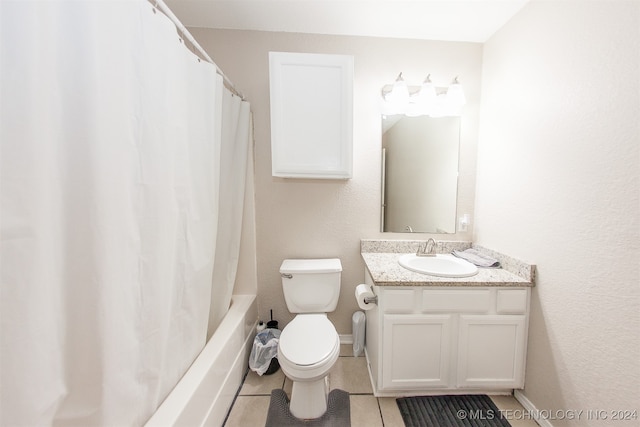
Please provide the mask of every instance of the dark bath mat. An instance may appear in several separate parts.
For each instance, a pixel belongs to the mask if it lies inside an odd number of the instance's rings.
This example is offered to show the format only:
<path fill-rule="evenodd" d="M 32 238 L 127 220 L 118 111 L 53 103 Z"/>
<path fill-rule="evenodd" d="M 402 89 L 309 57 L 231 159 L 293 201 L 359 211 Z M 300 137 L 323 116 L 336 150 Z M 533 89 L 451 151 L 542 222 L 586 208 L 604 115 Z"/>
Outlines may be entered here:
<path fill-rule="evenodd" d="M 508 422 L 490 398 L 486 395 L 445 395 L 441 396 L 420 396 L 395 399 L 406 427 L 511 427 Z"/>
<path fill-rule="evenodd" d="M 338 389 L 331 390 L 328 396 L 327 411 L 319 418 L 311 420 L 302 420 L 292 415 L 289 409 L 289 400 L 283 389 L 274 389 L 271 393 L 270 403 L 265 427 L 350 427 L 350 406 L 349 393 L 345 391 Z"/>

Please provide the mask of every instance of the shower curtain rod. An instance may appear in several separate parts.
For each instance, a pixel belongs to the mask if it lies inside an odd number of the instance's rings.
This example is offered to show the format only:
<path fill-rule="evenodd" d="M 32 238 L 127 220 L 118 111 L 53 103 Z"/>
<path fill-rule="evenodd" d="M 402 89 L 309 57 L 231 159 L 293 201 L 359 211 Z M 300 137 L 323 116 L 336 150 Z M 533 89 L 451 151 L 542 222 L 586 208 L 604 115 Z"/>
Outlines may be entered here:
<path fill-rule="evenodd" d="M 244 96 L 233 84 L 219 67 L 215 63 L 193 37 L 190 33 L 162 0 L 148 0 L 153 6 L 157 8 L 173 22 L 177 29 L 184 39 L 188 40 L 202 58 L 213 65 L 216 69 L 217 73 L 221 75 L 223 78 L 224 85 L 233 93 L 238 96 L 243 100 L 245 100 Z"/>

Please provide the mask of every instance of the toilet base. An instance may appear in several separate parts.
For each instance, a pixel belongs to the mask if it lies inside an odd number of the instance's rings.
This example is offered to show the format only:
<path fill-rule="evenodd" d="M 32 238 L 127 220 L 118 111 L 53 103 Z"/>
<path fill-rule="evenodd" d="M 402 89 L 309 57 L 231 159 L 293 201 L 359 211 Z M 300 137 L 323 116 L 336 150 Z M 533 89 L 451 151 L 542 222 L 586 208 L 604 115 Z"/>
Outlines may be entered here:
<path fill-rule="evenodd" d="M 300 419 L 313 419 L 321 417 L 327 411 L 327 398 L 329 391 L 328 376 L 315 381 L 293 381 L 293 385 L 289 407 L 291 414 Z"/>

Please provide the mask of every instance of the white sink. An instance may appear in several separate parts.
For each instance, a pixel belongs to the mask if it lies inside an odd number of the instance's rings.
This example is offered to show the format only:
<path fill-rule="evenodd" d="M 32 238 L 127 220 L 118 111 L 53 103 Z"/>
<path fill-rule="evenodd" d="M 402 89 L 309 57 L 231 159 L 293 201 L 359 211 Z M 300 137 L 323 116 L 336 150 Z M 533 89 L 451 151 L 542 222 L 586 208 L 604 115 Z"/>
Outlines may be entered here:
<path fill-rule="evenodd" d="M 419 257 L 414 254 L 407 254 L 401 256 L 398 261 L 401 266 L 412 271 L 425 274 L 442 277 L 468 277 L 477 274 L 478 270 L 475 265 L 467 261 L 449 254 L 438 254 L 434 256 Z"/>

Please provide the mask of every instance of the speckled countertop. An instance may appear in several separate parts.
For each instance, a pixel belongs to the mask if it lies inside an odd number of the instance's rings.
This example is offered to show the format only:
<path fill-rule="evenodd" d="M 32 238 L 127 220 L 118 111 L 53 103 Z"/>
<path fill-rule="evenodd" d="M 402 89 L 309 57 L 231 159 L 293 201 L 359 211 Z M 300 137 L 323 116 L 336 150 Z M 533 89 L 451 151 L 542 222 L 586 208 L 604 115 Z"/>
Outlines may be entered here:
<path fill-rule="evenodd" d="M 474 245 L 469 242 L 438 242 L 438 253 L 449 253 L 453 250 L 462 250 L 472 247 L 500 261 L 502 268 L 478 268 L 478 274 L 469 277 L 455 278 L 439 277 L 413 272 L 404 268 L 398 264 L 398 258 L 405 253 L 415 253 L 419 243 L 424 242 L 417 240 L 361 240 L 361 253 L 371 277 L 377 286 L 504 286 L 509 287 L 520 286 L 534 286 L 535 280 L 535 265 L 528 264 L 488 249 Z"/>

